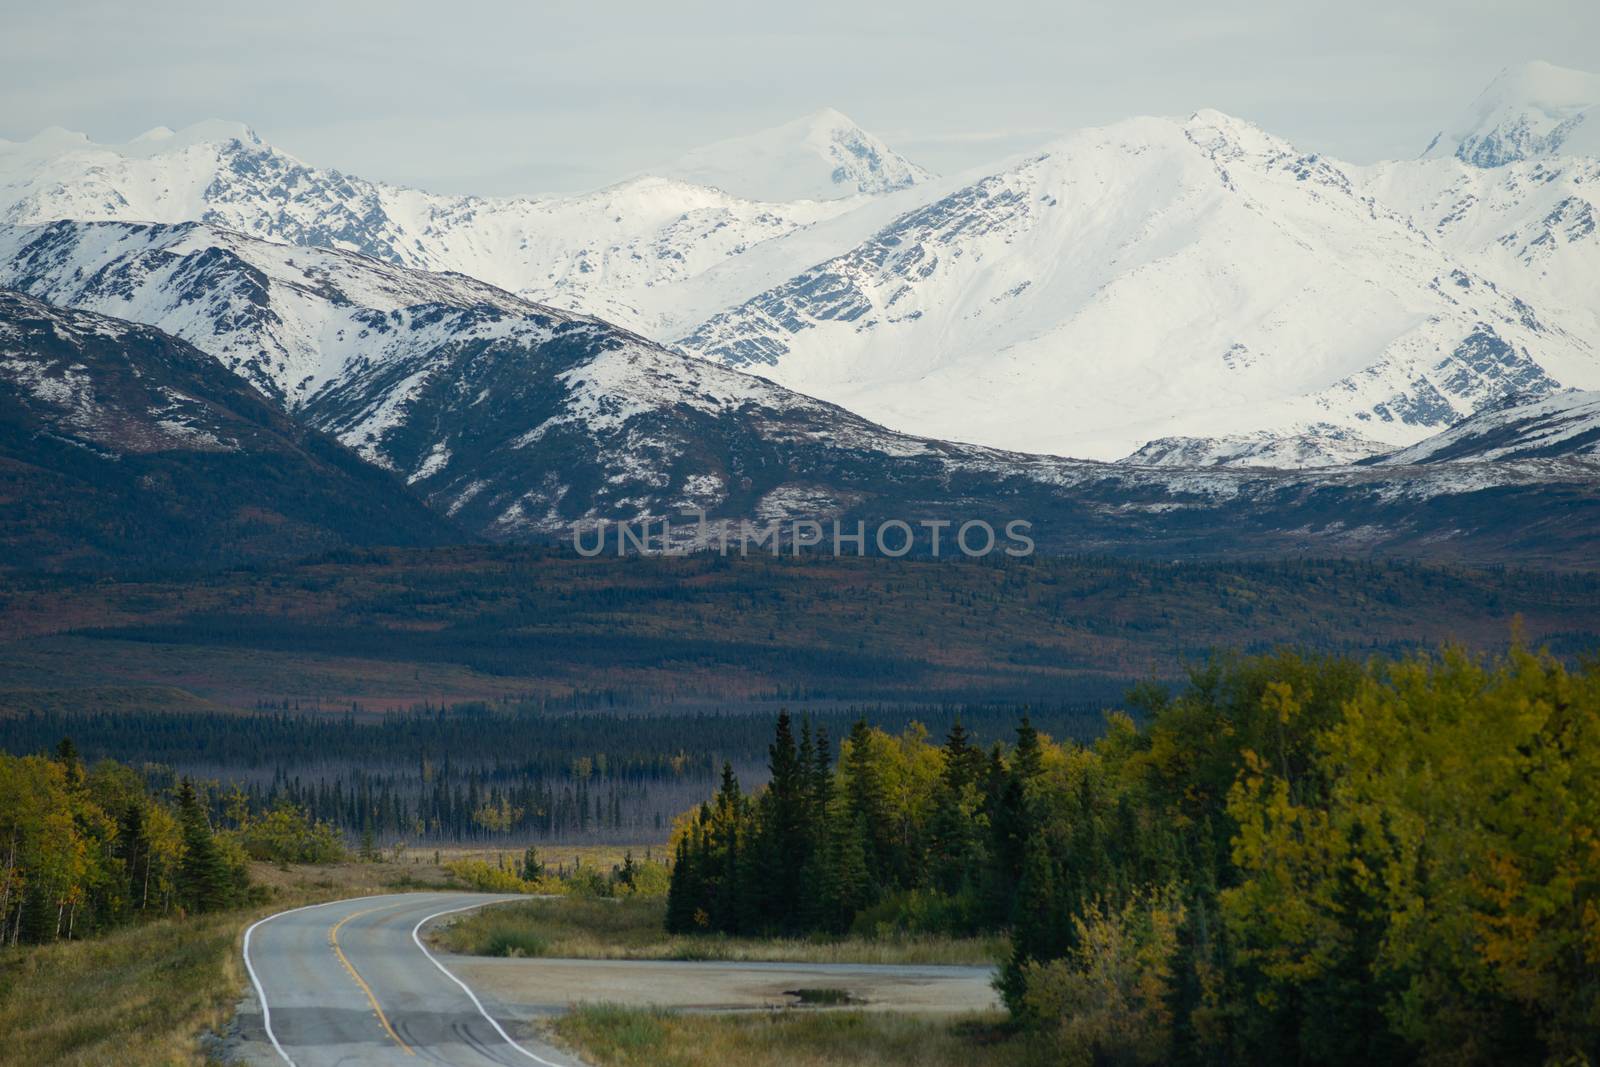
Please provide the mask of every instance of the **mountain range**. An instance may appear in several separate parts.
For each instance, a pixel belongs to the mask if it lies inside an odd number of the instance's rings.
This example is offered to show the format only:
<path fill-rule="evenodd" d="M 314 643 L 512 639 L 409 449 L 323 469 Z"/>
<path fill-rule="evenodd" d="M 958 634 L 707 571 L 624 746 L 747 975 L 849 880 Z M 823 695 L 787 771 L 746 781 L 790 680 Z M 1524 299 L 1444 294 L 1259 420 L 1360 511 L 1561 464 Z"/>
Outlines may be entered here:
<path fill-rule="evenodd" d="M 1501 397 L 1541 389 L 1600 387 L 1600 316 L 1585 287 L 1598 268 L 1591 193 L 1598 160 L 1584 154 L 1595 79 L 1540 63 L 1509 69 L 1417 160 L 1358 168 L 1302 150 L 1242 120 L 1204 110 L 1185 120 L 1140 119 L 1074 134 L 1014 163 L 935 179 L 834 110 L 717 144 L 612 187 L 581 196 L 510 199 L 435 196 L 311 167 L 264 143 L 245 127 L 214 122 L 177 133 L 158 129 L 124 146 L 96 146 L 61 130 L 0 148 L 0 217 L 17 224 L 67 218 L 207 223 L 274 240 L 357 251 L 401 265 L 467 274 L 544 305 L 594 315 L 657 341 L 758 372 L 905 432 L 1022 450 L 1115 459 L 1159 438 L 1221 439 L 1209 459 L 1230 463 L 1238 437 L 1369 442 L 1377 452 L 1413 443 Z M 1351 449 L 1277 448 L 1283 461 L 1344 462 Z"/>
<path fill-rule="evenodd" d="M 209 442 L 240 440 L 228 427 L 195 422 L 121 383 L 148 377 L 144 364 L 155 337 L 212 375 L 209 386 L 172 386 L 183 396 L 200 395 L 222 380 L 307 438 L 350 468 L 365 468 L 396 514 L 415 516 L 418 497 L 439 517 L 428 536 L 535 542 L 562 538 L 597 521 L 673 517 L 693 544 L 695 513 L 761 525 L 803 519 L 863 524 L 1027 520 L 1036 543 L 1049 550 L 1171 555 L 1378 551 L 1498 558 L 1507 551 L 1564 561 L 1590 553 L 1597 524 L 1573 521 L 1600 502 L 1599 472 L 1581 433 L 1547 434 L 1538 460 L 1526 460 L 1502 440 L 1507 460 L 1455 447 L 1449 460 L 1310 470 L 1095 462 L 1027 454 L 903 435 L 772 382 L 656 343 L 602 321 L 538 305 L 469 279 L 413 271 L 347 251 L 295 248 L 199 224 L 61 222 L 0 230 L 8 273 L 0 274 L 18 314 L 79 316 L 107 339 L 91 355 L 53 363 L 101 406 L 95 424 L 174 426 L 166 446 L 138 449 L 155 431 L 106 440 L 108 471 L 133 472 L 128 454 L 215 451 Z M 315 480 L 322 502 L 350 495 L 361 514 L 377 512 L 339 482 L 308 471 L 276 482 L 193 473 L 168 482 L 199 529 L 226 526 L 242 505 L 228 493 L 249 492 L 258 511 L 283 515 L 304 504 L 299 477 Z M 42 431 L 35 417 L 16 432 L 13 459 L 38 470 L 61 471 L 57 439 L 82 421 L 66 403 Z M 27 368 L 40 360 L 31 339 L 5 368 L 37 398 L 61 392 Z M 62 535 L 30 554 L 18 547 L 13 560 L 61 564 Z M 111 495 L 106 507 L 142 511 L 137 496 Z M 1500 410 L 1499 438 L 1525 426 Z M 99 315 L 111 311 L 148 322 L 168 333 Z M 365 527 L 371 542 L 390 540 L 382 522 Z M 1593 418 L 1592 406 L 1574 405 L 1575 419 Z M 321 363 L 296 362 L 295 353 L 324 355 Z M 86 484 L 117 485 L 103 470 Z"/>
<path fill-rule="evenodd" d="M 49 429 L 31 382 L 80 376 L 97 396 L 130 398 L 120 424 L 145 427 L 112 452 L 144 457 L 137 440 L 168 441 L 181 453 L 203 439 L 243 440 L 222 426 L 202 427 L 182 449 L 157 408 L 124 384 L 139 351 L 203 352 L 240 391 L 275 407 L 281 438 L 369 468 L 405 536 L 544 540 L 578 524 L 700 512 L 743 519 L 1033 519 L 1041 545 L 1056 549 L 1146 553 L 1384 551 L 1487 557 L 1511 551 L 1569 560 L 1592 551 L 1600 323 L 1584 282 L 1597 276 L 1590 196 L 1597 159 L 1571 154 L 1586 115 L 1582 80 L 1538 65 L 1506 76 L 1420 160 L 1358 168 L 1304 152 L 1248 123 L 1211 111 L 1082 131 L 998 168 L 940 179 L 898 155 L 835 111 L 691 153 L 661 171 L 584 196 L 518 199 L 436 196 L 315 169 L 229 124 L 153 131 L 126 146 L 100 147 L 60 130 L 0 148 L 0 287 L 12 290 L 8 313 L 36 324 L 49 313 L 109 316 L 96 336 L 140 337 L 121 366 L 104 353 L 39 377 L 36 354 L 12 359 L 13 391 L 35 398 L 12 438 L 14 462 L 60 473 L 57 455 L 28 451 L 72 434 L 73 417 L 57 412 Z M 263 489 L 280 515 L 297 505 Z"/>

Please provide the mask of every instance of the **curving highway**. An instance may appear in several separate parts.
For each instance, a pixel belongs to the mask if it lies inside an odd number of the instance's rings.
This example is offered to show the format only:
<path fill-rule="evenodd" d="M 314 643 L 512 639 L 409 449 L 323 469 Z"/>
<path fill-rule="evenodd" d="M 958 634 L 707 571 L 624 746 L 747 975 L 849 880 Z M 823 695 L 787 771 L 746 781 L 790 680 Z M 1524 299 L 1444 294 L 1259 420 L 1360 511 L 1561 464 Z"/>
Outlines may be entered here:
<path fill-rule="evenodd" d="M 283 912 L 255 923 L 245 933 L 244 957 L 260 1015 L 244 1018 L 242 1058 L 253 1064 L 299 1067 L 448 1064 L 458 1067 L 581 1067 L 580 1061 L 534 1038 L 509 1034 L 497 1005 L 463 983 L 424 946 L 419 931 L 433 918 L 515 897 L 468 893 L 406 893 L 345 900 Z"/>

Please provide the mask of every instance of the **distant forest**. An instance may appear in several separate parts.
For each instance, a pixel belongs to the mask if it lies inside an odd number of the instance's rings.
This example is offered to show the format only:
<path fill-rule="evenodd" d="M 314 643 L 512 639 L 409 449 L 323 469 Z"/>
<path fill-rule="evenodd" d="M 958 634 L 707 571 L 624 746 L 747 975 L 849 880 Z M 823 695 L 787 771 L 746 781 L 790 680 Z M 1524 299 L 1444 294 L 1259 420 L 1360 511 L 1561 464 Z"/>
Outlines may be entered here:
<path fill-rule="evenodd" d="M 556 549 L 485 548 L 343 552 L 297 564 L 195 576 L 159 574 L 114 581 L 43 575 L 0 577 L 0 714 L 29 710 L 405 710 L 424 704 L 517 703 L 547 710 L 607 710 L 762 702 L 797 707 L 840 702 L 970 704 L 1116 701 L 1134 680 L 1177 678 L 1216 647 L 1263 653 L 1283 645 L 1355 655 L 1397 654 L 1453 639 L 1477 648 L 1502 647 L 1518 614 L 1528 639 L 1567 657 L 1600 643 L 1600 575 L 1378 561 L 1310 559 L 1213 562 L 1130 561 L 1092 557 L 943 561 L 699 556 L 586 560 Z"/>
<path fill-rule="evenodd" d="M 739 768 L 752 783 L 761 783 L 771 721 L 765 713 L 554 713 L 470 706 L 374 716 L 297 713 L 213 714 L 29 712 L 0 719 L 0 750 L 20 755 L 51 751 L 66 737 L 89 762 L 111 758 L 143 770 L 152 790 L 171 789 L 182 775 L 194 776 L 215 816 L 241 797 L 251 814 L 272 811 L 286 802 L 356 841 L 369 838 L 379 844 L 507 844 L 533 840 L 664 841 L 674 813 L 708 789 L 724 761 Z M 916 721 L 941 730 L 959 718 L 985 738 L 1003 738 L 1023 709 L 1013 705 L 973 706 L 916 705 L 830 707 L 805 716 L 837 739 L 860 719 L 897 731 Z M 1026 708 L 1055 735 L 1089 741 L 1105 728 L 1102 704 Z"/>

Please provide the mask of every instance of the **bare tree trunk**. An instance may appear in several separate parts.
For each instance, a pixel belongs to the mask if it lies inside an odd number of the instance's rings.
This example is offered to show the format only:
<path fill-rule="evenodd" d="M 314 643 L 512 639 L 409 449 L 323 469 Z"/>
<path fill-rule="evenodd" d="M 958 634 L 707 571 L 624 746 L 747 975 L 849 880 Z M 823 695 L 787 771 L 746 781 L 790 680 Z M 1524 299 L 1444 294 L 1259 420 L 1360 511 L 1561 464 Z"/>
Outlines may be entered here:
<path fill-rule="evenodd" d="M 9 915 L 9 911 L 13 880 L 16 868 L 17 828 L 13 826 L 4 877 L 3 893 L 0 897 L 0 942 L 4 941 L 5 918 Z"/>

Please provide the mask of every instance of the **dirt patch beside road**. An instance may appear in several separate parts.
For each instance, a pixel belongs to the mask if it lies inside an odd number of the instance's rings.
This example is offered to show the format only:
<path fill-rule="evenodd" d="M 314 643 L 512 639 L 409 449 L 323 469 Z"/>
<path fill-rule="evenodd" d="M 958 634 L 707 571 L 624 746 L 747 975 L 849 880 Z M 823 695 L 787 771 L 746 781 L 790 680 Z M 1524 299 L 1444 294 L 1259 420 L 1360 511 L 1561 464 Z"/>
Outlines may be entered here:
<path fill-rule="evenodd" d="M 842 990 L 850 996 L 853 1009 L 950 1014 L 997 1009 L 1000 1000 L 991 983 L 995 971 L 989 967 L 585 960 L 448 956 L 445 965 L 475 989 L 524 1017 L 559 1012 L 576 1003 L 599 1002 L 693 1010 L 744 1010 L 794 1006 L 799 1000 L 787 992 L 802 989 Z"/>

